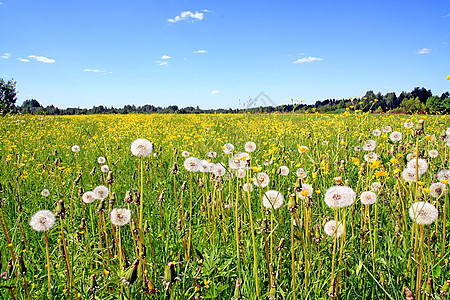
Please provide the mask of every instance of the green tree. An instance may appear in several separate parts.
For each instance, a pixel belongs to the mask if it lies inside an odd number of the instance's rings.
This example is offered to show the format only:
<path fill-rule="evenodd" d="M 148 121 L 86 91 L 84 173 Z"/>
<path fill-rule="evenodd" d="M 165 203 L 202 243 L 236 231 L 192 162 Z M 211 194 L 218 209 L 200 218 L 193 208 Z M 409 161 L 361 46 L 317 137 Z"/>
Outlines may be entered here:
<path fill-rule="evenodd" d="M 0 78 L 0 110 L 3 115 L 5 115 L 14 109 L 17 98 L 17 96 L 16 98 L 17 93 L 15 88 L 16 82 L 10 79 L 7 83 L 4 79 Z"/>
<path fill-rule="evenodd" d="M 402 101 L 401 106 L 404 110 L 405 112 L 409 113 L 424 112 L 425 110 L 425 105 L 420 101 L 418 97 L 409 97 L 411 98 L 406 98 Z"/>
<path fill-rule="evenodd" d="M 432 96 L 427 99 L 426 104 L 427 111 L 431 113 L 442 112 L 445 110 L 444 101 L 441 100 L 440 97 L 434 96 Z"/>

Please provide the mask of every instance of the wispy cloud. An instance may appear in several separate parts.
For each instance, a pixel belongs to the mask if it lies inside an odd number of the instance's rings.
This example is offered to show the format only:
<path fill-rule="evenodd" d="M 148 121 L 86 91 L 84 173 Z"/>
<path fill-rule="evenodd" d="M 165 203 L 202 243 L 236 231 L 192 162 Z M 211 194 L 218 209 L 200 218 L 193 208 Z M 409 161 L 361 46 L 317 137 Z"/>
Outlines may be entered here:
<path fill-rule="evenodd" d="M 156 61 L 156 63 L 160 66 L 168 66 L 169 64 L 169 62 L 167 61 L 158 61 L 160 60 Z"/>
<path fill-rule="evenodd" d="M 213 11 L 206 9 L 201 10 L 204 12 L 208 12 L 209 13 Z"/>
<path fill-rule="evenodd" d="M 107 72 L 103 70 L 93 69 L 86 68 L 82 71 L 86 72 L 101 73 L 105 73 Z"/>
<path fill-rule="evenodd" d="M 192 52 L 198 54 L 201 53 L 205 53 L 208 51 L 206 50 L 197 50 L 195 51 Z"/>
<path fill-rule="evenodd" d="M 183 20 L 190 21 L 198 20 L 199 21 L 203 20 L 204 14 L 204 13 L 196 11 L 195 13 L 194 13 L 190 11 L 182 11 L 180 15 L 173 17 L 175 18 L 169 19 L 168 18 L 168 22 L 173 23 L 175 23 Z"/>
<path fill-rule="evenodd" d="M 42 56 L 30 55 L 29 54 L 28 58 L 35 60 L 39 62 L 46 63 L 54 63 L 57 62 L 53 59 Z"/>
<path fill-rule="evenodd" d="M 313 57 L 310 56 L 306 58 L 301 58 L 293 62 L 294 63 L 308 63 L 316 61 L 323 61 L 323 58 Z"/>
<path fill-rule="evenodd" d="M 427 48 L 423 48 L 419 50 L 415 53 L 418 54 L 427 54 L 431 52 L 431 49 Z"/>
<path fill-rule="evenodd" d="M 5 53 L 0 57 L 4 59 L 9 59 L 11 57 L 11 53 Z"/>
<path fill-rule="evenodd" d="M 214 94 L 218 94 L 222 92 L 218 90 L 212 90 L 214 91 L 209 92 L 214 95 Z"/>
<path fill-rule="evenodd" d="M 444 16 L 442 17 L 450 17 L 450 13 Z"/>
<path fill-rule="evenodd" d="M 163 59 L 170 59 L 171 57 L 172 56 L 164 55 L 160 58 Z"/>
<path fill-rule="evenodd" d="M 0 2 L 0 5 L 3 5 L 3 2 Z"/>
<path fill-rule="evenodd" d="M 22 58 L 18 58 L 16 59 L 22 62 L 30 62 L 30 60 L 28 59 Z"/>

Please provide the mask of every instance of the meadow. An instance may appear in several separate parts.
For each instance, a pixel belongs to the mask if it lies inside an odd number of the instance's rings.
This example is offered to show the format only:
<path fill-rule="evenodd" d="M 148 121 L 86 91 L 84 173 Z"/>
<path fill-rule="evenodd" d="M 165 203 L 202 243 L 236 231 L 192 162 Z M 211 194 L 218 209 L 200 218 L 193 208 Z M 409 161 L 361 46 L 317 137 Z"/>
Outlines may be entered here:
<path fill-rule="evenodd" d="M 450 116 L 408 115 L 375 115 L 353 110 L 342 114 L 295 114 L 179 115 L 175 114 L 54 116 L 13 115 L 0 118 L 0 233 L 0 299 L 410 299 L 446 299 L 450 285 L 448 200 L 450 129 Z"/>

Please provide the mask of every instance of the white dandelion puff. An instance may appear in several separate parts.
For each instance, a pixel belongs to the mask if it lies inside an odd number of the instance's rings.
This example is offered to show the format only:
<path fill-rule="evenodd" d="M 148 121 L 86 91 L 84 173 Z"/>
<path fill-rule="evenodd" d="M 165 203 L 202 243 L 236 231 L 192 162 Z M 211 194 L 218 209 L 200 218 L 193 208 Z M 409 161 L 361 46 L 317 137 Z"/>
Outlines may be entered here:
<path fill-rule="evenodd" d="M 366 191 L 362 193 L 361 194 L 360 199 L 362 204 L 366 205 L 370 205 L 375 203 L 376 201 L 376 195 L 374 192 L 370 191 Z"/>
<path fill-rule="evenodd" d="M 266 192 L 265 192 L 263 196 L 262 201 L 264 207 L 269 210 L 274 209 L 278 209 L 282 206 L 284 202 L 284 198 L 282 194 L 279 192 L 275 190 L 270 190 Z"/>
<path fill-rule="evenodd" d="M 380 136 L 381 135 L 381 131 L 379 129 L 375 129 L 375 131 L 374 129 L 372 133 L 373 135 L 374 136 Z"/>
<path fill-rule="evenodd" d="M 432 149 L 433 150 L 429 150 L 428 153 L 431 158 L 436 158 L 440 155 L 439 154 L 438 150 Z"/>
<path fill-rule="evenodd" d="M 405 168 L 403 172 L 402 173 L 402 178 L 406 181 L 411 182 L 416 181 L 416 170 L 414 169 L 409 168 Z M 419 173 L 419 177 L 420 179 L 420 175 Z"/>
<path fill-rule="evenodd" d="M 110 169 L 108 165 L 105 165 L 101 166 L 101 172 L 106 173 L 107 173 L 111 170 Z"/>
<path fill-rule="evenodd" d="M 308 173 L 303 168 L 299 168 L 298 170 L 297 168 L 296 174 L 298 178 L 302 179 L 306 178 Z"/>
<path fill-rule="evenodd" d="M 408 120 L 409 121 L 404 122 L 404 127 L 408 129 L 412 128 L 414 125 L 414 123 L 413 122 Z"/>
<path fill-rule="evenodd" d="M 378 155 L 377 154 L 373 152 L 369 152 L 369 153 L 364 155 L 365 162 L 366 161 L 370 163 L 377 160 L 378 159 Z"/>
<path fill-rule="evenodd" d="M 80 151 L 80 146 L 76 145 L 73 145 L 71 149 L 73 153 L 74 151 L 76 153 Z"/>
<path fill-rule="evenodd" d="M 93 191 L 89 191 L 85 192 L 82 196 L 82 201 L 87 204 L 94 202 L 96 199 Z"/>
<path fill-rule="evenodd" d="M 378 192 L 381 188 L 382 186 L 380 182 L 373 182 L 371 185 L 371 190 L 374 192 Z"/>
<path fill-rule="evenodd" d="M 289 168 L 286 166 L 280 166 L 278 170 L 278 174 L 283 176 L 287 176 L 289 173 Z"/>
<path fill-rule="evenodd" d="M 34 230 L 39 232 L 46 231 L 50 230 L 55 224 L 55 218 L 54 213 L 48 210 L 41 210 L 37 212 L 32 216 L 29 224 L 32 228 Z"/>
<path fill-rule="evenodd" d="M 426 160 L 424 159 L 419 158 L 418 160 L 417 158 L 417 167 L 419 175 L 422 175 L 426 173 L 428 169 L 428 164 Z M 416 158 L 413 158 L 407 162 L 407 168 L 414 169 L 416 169 Z"/>
<path fill-rule="evenodd" d="M 393 131 L 390 135 L 390 137 L 391 141 L 396 142 L 401 141 L 402 139 L 402 133 L 397 131 Z"/>
<path fill-rule="evenodd" d="M 213 174 L 218 177 L 221 177 L 225 175 L 226 174 L 226 170 L 224 166 L 220 163 L 216 163 L 218 164 L 215 164 L 215 166 L 213 170 Z"/>
<path fill-rule="evenodd" d="M 334 208 L 341 208 L 349 206 L 353 204 L 356 196 L 354 190 L 349 187 L 345 186 L 333 186 L 326 191 L 324 196 L 325 202 L 329 207 Z"/>
<path fill-rule="evenodd" d="M 195 172 L 199 171 L 199 167 L 200 161 L 198 158 L 194 157 L 188 157 L 184 162 L 184 167 L 187 171 L 191 172 Z"/>
<path fill-rule="evenodd" d="M 246 143 L 244 147 L 245 151 L 249 152 L 253 152 L 255 151 L 257 147 L 255 143 L 250 141 Z"/>
<path fill-rule="evenodd" d="M 383 126 L 382 126 L 381 130 L 383 131 L 381 132 L 388 133 L 392 131 L 392 130 L 391 126 L 387 125 Z"/>
<path fill-rule="evenodd" d="M 413 203 L 409 210 L 409 215 L 411 219 L 415 222 L 420 225 L 429 225 L 433 223 L 434 223 L 438 216 L 438 210 L 431 204 L 427 202 L 420 201 L 418 202 Z"/>
<path fill-rule="evenodd" d="M 300 199 L 306 199 L 310 197 L 312 197 L 313 191 L 313 189 L 311 185 L 304 183 L 302 183 L 302 185 L 301 192 L 300 190 L 297 194 Z"/>
<path fill-rule="evenodd" d="M 342 236 L 343 234 L 343 226 L 341 222 L 334 220 L 329 220 L 324 226 L 324 231 L 328 236 L 332 237 L 336 236 L 338 238 Z"/>
<path fill-rule="evenodd" d="M 131 144 L 130 149 L 133 155 L 139 157 L 146 157 L 150 155 L 152 153 L 153 149 L 153 145 L 149 140 L 145 139 L 135 139 Z"/>
<path fill-rule="evenodd" d="M 243 186 L 243 190 L 247 192 L 252 192 L 253 190 L 253 185 L 250 183 L 247 184 L 246 182 Z"/>
<path fill-rule="evenodd" d="M 442 195 L 446 195 L 447 193 L 446 185 L 440 182 L 438 182 L 430 185 L 430 188 L 428 188 L 432 191 L 430 193 L 432 197 L 437 198 L 438 198 Z"/>
<path fill-rule="evenodd" d="M 44 189 L 41 191 L 41 195 L 44 197 L 48 197 L 50 194 L 49 190 L 48 189 Z"/>
<path fill-rule="evenodd" d="M 101 156 L 97 158 L 97 162 L 100 164 L 105 164 L 106 162 L 106 158 L 102 156 Z"/>
<path fill-rule="evenodd" d="M 222 148 L 225 154 L 228 154 L 233 152 L 234 150 L 234 145 L 230 143 L 226 143 L 223 147 L 222 145 Z"/>
<path fill-rule="evenodd" d="M 95 187 L 93 191 L 95 199 L 103 200 L 104 199 L 109 196 L 109 192 L 108 188 L 102 185 Z"/>
<path fill-rule="evenodd" d="M 181 155 L 182 155 L 183 158 L 185 158 L 189 157 L 190 153 L 187 151 L 182 151 Z"/>
<path fill-rule="evenodd" d="M 258 187 L 264 187 L 268 186 L 269 182 L 270 182 L 270 178 L 269 177 L 266 173 L 262 172 L 260 173 L 258 173 L 254 179 L 254 185 Z"/>
<path fill-rule="evenodd" d="M 449 180 L 450 182 L 450 170 L 442 170 L 437 173 L 437 179 L 440 180 Z"/>
<path fill-rule="evenodd" d="M 363 148 L 364 151 L 371 151 L 375 150 L 376 146 L 376 141 L 372 140 L 367 140 L 364 144 L 362 148 Z"/>
<path fill-rule="evenodd" d="M 131 210 L 121 208 L 119 209 L 116 208 L 112 210 L 110 214 L 111 223 L 116 226 L 122 226 L 128 224 L 131 218 Z"/>

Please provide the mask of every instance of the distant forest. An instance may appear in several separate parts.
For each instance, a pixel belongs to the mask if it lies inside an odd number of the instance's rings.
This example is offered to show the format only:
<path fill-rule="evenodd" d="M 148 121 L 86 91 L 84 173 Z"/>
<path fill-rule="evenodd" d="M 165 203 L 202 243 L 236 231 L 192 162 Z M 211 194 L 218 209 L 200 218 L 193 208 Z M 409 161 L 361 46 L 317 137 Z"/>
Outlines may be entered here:
<path fill-rule="evenodd" d="M 347 99 L 328 99 L 308 105 L 292 100 L 290 104 L 286 104 L 275 106 L 244 107 L 240 108 L 218 109 L 202 109 L 198 107 L 185 107 L 181 108 L 176 105 L 172 105 L 165 107 L 159 107 L 149 104 L 142 106 L 126 105 L 122 108 L 99 106 L 95 106 L 89 109 L 83 108 L 71 108 L 61 109 L 52 105 L 44 107 L 35 99 L 28 99 L 20 106 L 14 106 L 11 110 L 12 113 L 49 115 L 69 115 L 92 114 L 119 114 L 140 113 L 144 114 L 163 113 L 193 114 L 206 113 L 271 113 L 275 112 L 284 113 L 294 112 L 303 113 L 341 113 L 350 110 L 360 110 L 364 112 L 369 111 L 375 113 L 418 113 L 441 114 L 450 113 L 450 93 L 446 92 L 441 95 L 433 95 L 431 91 L 424 88 L 415 87 L 411 92 L 403 92 L 397 95 L 393 92 L 382 95 L 379 91 L 376 95 L 373 91 L 367 91 L 365 96 Z M 257 101 L 250 99 L 249 103 L 259 103 Z"/>

